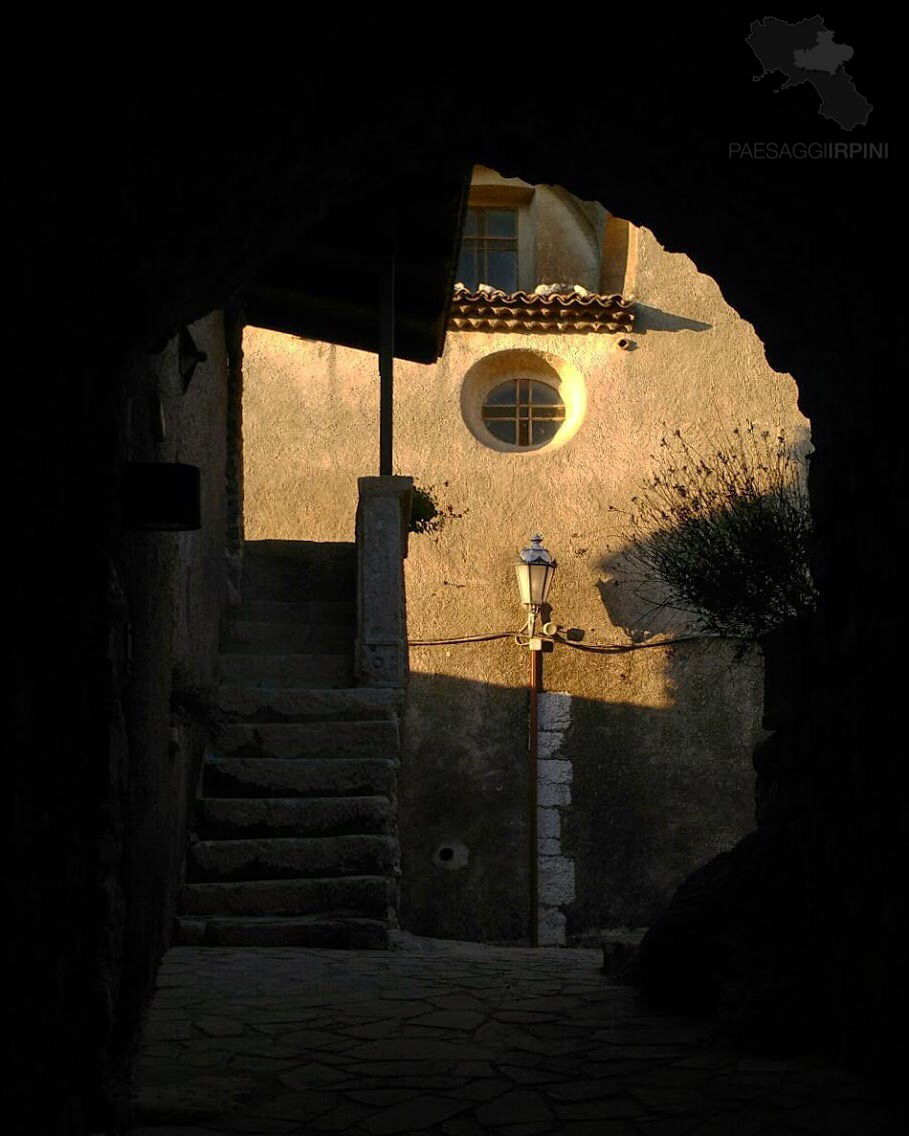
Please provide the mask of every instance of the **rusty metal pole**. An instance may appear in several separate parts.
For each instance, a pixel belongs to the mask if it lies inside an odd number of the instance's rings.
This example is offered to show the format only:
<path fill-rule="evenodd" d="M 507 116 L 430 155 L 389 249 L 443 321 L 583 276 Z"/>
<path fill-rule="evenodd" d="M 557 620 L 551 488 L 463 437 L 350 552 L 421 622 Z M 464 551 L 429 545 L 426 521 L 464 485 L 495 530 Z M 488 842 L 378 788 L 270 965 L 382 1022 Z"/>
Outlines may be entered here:
<path fill-rule="evenodd" d="M 541 685 L 542 663 L 542 652 L 531 645 L 529 681 L 529 723 L 528 738 L 529 760 L 529 864 L 530 890 L 530 939 L 532 948 L 539 946 L 538 892 L 539 888 L 538 856 L 538 695 Z M 532 641 L 534 628 L 531 623 L 529 637 Z M 531 618 L 535 624 L 535 614 Z"/>

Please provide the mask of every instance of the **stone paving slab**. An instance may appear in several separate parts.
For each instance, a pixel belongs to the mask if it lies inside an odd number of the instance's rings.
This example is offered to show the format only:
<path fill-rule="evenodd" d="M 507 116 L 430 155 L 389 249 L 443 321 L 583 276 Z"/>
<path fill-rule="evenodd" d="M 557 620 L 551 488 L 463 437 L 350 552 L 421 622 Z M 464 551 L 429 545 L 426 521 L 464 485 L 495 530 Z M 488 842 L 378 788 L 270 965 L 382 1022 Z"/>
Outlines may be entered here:
<path fill-rule="evenodd" d="M 903 1109 L 870 1081 L 812 1055 L 756 1056 L 720 1045 L 707 1023 L 657 1016 L 641 1008 L 634 990 L 602 975 L 600 951 L 511 948 L 431 941 L 398 934 L 392 951 L 351 951 L 286 948 L 177 947 L 168 953 L 160 969 L 157 994 L 149 1013 L 138 1071 L 133 1136 L 298 1136 L 309 1134 L 472 1136 L 489 1133 L 529 1136 L 889 1136 L 909 1129 Z"/>

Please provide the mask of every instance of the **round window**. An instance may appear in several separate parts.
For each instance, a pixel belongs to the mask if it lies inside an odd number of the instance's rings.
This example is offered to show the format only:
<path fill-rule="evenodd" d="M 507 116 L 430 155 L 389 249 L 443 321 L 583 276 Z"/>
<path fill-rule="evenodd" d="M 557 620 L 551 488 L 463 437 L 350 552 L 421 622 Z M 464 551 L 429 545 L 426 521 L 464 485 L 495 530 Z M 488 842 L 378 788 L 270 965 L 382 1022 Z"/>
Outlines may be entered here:
<path fill-rule="evenodd" d="M 517 377 L 495 386 L 482 403 L 481 416 L 487 430 L 500 441 L 520 447 L 538 446 L 553 440 L 565 419 L 565 406 L 558 391 L 547 383 L 525 377 Z"/>
<path fill-rule="evenodd" d="M 498 351 L 477 359 L 464 375 L 460 396 L 461 412 L 465 424 L 479 443 L 494 451 L 521 455 L 544 454 L 561 447 L 574 436 L 585 416 L 586 396 L 583 376 L 572 363 L 548 353 L 519 348 Z"/>

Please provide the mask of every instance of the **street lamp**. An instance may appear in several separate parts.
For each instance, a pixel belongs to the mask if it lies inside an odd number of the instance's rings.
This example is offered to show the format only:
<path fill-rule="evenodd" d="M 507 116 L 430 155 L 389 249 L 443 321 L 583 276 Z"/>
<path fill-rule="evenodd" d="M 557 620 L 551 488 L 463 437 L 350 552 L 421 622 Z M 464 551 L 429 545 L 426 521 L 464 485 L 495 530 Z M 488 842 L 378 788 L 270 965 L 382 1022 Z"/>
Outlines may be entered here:
<path fill-rule="evenodd" d="M 528 747 L 529 761 L 529 869 L 530 891 L 530 945 L 539 946 L 538 885 L 538 811 L 537 788 L 538 775 L 537 748 L 538 694 L 542 685 L 542 661 L 543 639 L 535 637 L 536 619 L 542 605 L 546 603 L 556 564 L 549 552 L 543 547 L 541 534 L 531 537 L 530 545 L 522 550 L 515 566 L 522 603 L 527 607 L 526 644 L 530 651 Z"/>
<path fill-rule="evenodd" d="M 535 627 L 535 618 L 540 609 L 546 602 L 554 573 L 557 566 L 551 555 L 542 545 L 543 538 L 539 533 L 531 538 L 530 545 L 521 551 L 515 567 L 522 602 L 528 610 L 528 635 L 532 637 Z"/>

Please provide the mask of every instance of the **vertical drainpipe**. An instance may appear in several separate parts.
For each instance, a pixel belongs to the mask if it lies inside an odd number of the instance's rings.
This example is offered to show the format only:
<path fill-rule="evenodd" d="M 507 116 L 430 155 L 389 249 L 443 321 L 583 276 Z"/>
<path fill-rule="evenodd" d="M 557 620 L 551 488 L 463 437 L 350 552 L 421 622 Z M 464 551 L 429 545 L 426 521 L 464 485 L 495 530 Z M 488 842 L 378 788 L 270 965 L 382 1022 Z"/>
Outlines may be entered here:
<path fill-rule="evenodd" d="M 395 248 L 394 235 L 392 230 L 386 257 L 379 280 L 380 333 L 379 369 L 380 379 L 380 430 L 379 447 L 380 451 L 379 476 L 391 476 L 393 472 L 393 380 L 395 301 Z"/>

